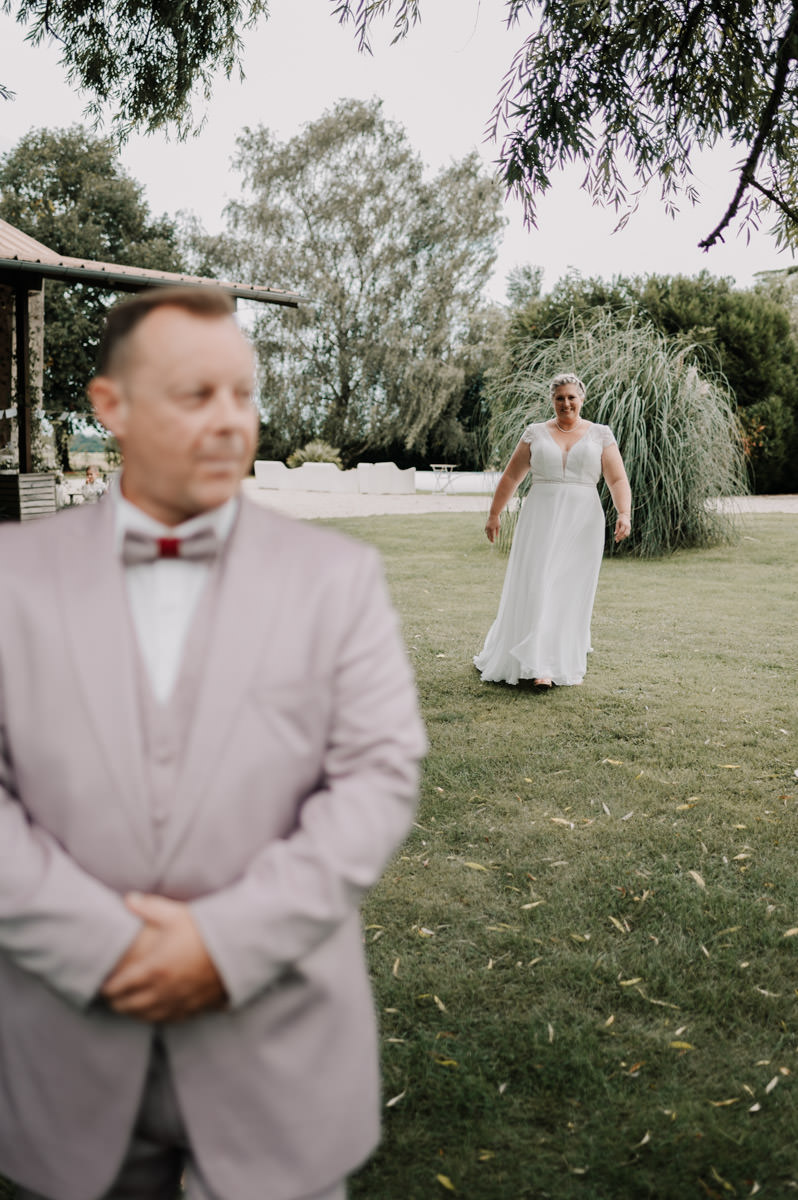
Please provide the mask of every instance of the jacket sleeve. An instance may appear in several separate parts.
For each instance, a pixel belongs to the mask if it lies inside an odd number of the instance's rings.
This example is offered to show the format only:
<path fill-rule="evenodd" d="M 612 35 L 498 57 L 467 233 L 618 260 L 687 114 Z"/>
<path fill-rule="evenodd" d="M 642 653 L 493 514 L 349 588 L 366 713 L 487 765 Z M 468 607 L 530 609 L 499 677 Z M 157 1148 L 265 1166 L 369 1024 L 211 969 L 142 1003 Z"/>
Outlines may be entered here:
<path fill-rule="evenodd" d="M 135 936 L 141 924 L 124 906 L 123 898 L 79 867 L 52 836 L 30 821 L 19 798 L 13 772 L 13 748 L 7 742 L 3 681 L 0 675 L 0 951 L 21 968 L 37 976 L 74 1005 L 85 1008 L 94 998 L 103 980 Z"/>
<path fill-rule="evenodd" d="M 333 682 L 333 719 L 325 753 L 321 786 L 302 803 L 295 831 L 287 838 L 270 843 L 256 855 L 244 876 L 228 888 L 191 902 L 192 912 L 208 950 L 224 980 L 232 1007 L 240 1006 L 277 979 L 288 965 L 299 961 L 351 916 L 367 889 L 374 885 L 413 822 L 417 790 L 418 761 L 426 750 L 426 739 L 418 713 L 413 680 L 376 553 L 358 555 L 358 568 L 352 573 L 345 620 L 339 632 Z"/>

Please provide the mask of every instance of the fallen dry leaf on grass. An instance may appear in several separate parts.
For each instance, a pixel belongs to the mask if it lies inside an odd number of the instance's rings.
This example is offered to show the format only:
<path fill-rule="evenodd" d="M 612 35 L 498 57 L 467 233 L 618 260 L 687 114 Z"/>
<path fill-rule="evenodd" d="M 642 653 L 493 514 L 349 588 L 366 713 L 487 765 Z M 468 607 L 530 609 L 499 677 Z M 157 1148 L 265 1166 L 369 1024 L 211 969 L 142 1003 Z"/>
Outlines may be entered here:
<path fill-rule="evenodd" d="M 455 1192 L 456 1190 L 454 1185 L 448 1176 L 441 1174 L 437 1174 L 436 1177 L 437 1181 L 447 1190 Z"/>
<path fill-rule="evenodd" d="M 635 989 L 641 997 L 649 1003 L 657 1006 L 669 1008 L 678 1011 L 679 1007 L 678 1005 L 652 998 L 645 994 L 641 987 L 636 987 Z"/>
<path fill-rule="evenodd" d="M 390 1099 L 386 1103 L 386 1108 L 392 1107 L 399 1103 L 406 1095 L 406 1089 L 400 1093 Z"/>
<path fill-rule="evenodd" d="M 731 1098 L 726 1100 L 718 1101 L 710 1101 L 709 1103 L 714 1107 L 727 1107 L 735 1104 L 739 1102 L 739 1098 Z"/>
<path fill-rule="evenodd" d="M 700 888 L 704 889 L 706 888 L 706 884 L 703 878 L 700 873 L 694 870 L 690 870 L 687 872 L 692 879 L 693 879 Z"/>

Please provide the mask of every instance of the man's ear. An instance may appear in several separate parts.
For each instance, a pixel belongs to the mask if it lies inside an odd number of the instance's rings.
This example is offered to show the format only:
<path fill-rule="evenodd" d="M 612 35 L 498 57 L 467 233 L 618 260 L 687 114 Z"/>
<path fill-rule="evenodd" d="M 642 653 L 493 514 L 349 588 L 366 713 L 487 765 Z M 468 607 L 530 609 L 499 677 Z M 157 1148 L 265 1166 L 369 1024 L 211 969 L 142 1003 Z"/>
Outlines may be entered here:
<path fill-rule="evenodd" d="M 118 382 L 110 376 L 101 375 L 92 379 L 88 385 L 87 391 L 94 413 L 101 424 L 116 438 L 124 437 L 126 421 L 127 405 Z"/>

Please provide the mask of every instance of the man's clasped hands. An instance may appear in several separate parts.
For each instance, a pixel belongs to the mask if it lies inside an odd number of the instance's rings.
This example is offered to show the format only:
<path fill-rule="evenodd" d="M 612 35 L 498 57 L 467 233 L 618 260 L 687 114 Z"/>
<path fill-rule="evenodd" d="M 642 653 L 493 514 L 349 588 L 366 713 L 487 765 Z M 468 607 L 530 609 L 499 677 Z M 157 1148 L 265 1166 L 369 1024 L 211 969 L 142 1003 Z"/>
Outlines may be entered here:
<path fill-rule="evenodd" d="M 101 987 L 101 995 L 115 1012 L 150 1022 L 177 1021 L 204 1011 L 222 1008 L 227 1000 L 224 984 L 206 949 L 187 904 L 161 896 L 130 893 L 124 899 L 129 910 L 143 921 L 143 926 Z"/>

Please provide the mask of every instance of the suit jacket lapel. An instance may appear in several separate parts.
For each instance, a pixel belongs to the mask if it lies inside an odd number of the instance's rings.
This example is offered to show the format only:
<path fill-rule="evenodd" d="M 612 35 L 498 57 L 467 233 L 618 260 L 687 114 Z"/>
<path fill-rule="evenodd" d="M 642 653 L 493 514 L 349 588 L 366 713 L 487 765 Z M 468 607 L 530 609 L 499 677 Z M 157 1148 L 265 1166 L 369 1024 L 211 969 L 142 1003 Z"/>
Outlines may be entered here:
<path fill-rule="evenodd" d="M 119 801 L 127 815 L 134 836 L 149 855 L 152 851 L 152 836 L 146 799 L 136 682 L 136 653 L 122 566 L 113 549 L 114 509 L 110 498 L 62 521 L 63 534 L 56 540 L 57 574 L 67 639 L 73 662 L 73 673 L 89 713 L 99 752 L 103 754 L 115 785 L 114 801 Z"/>
<path fill-rule="evenodd" d="M 261 645 L 273 628 L 272 613 L 277 601 L 274 589 L 262 586 L 265 562 L 275 564 L 268 536 L 262 534 L 263 513 L 244 500 L 220 565 L 222 573 L 199 690 L 184 753 L 183 767 L 159 857 L 159 867 L 162 871 L 204 799 L 214 763 L 218 760 L 252 676 L 262 661 Z M 256 522 L 262 525 L 260 535 L 255 528 Z"/>

